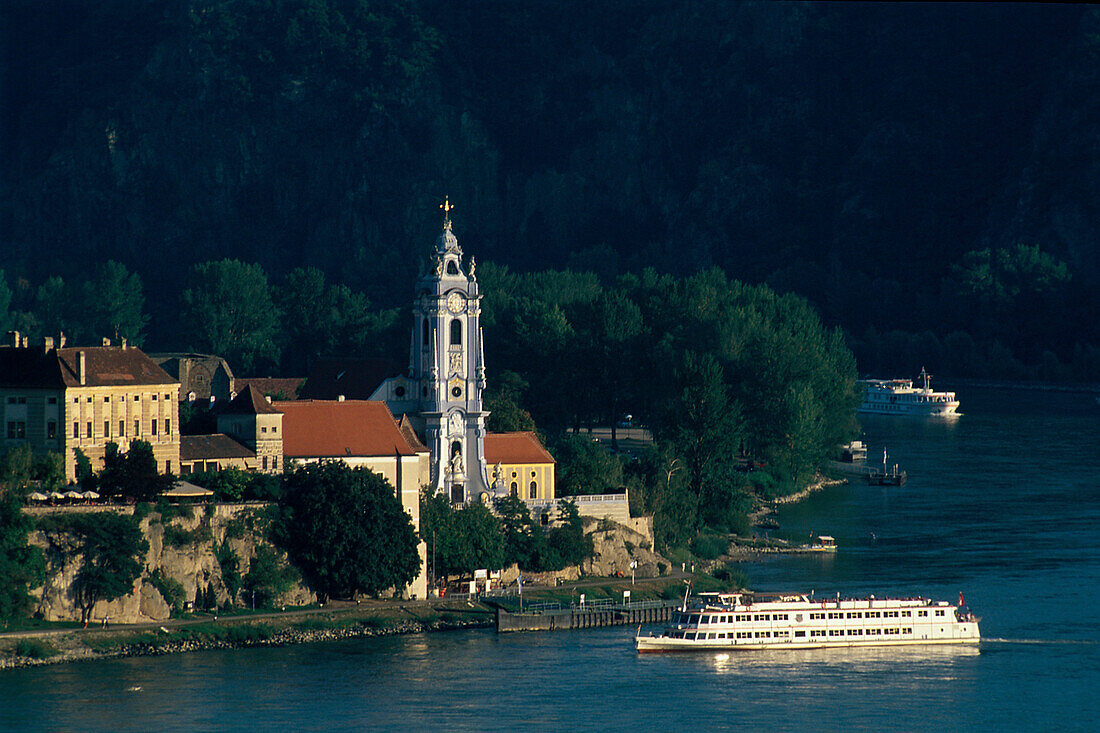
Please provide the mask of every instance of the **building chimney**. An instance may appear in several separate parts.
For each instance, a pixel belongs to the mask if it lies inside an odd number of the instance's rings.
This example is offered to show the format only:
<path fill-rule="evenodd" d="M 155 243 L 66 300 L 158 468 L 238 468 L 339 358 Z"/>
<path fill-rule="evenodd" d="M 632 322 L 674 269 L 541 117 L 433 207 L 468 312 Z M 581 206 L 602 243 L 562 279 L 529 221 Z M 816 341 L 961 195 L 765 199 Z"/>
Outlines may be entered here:
<path fill-rule="evenodd" d="M 50 350 L 54 348 L 54 341 L 53 337 L 49 336 L 45 336 L 43 339 L 43 346 L 45 350 Z"/>
<path fill-rule="evenodd" d="M 67 339 L 64 333 L 60 331 L 59 338 L 58 348 L 64 348 L 66 344 Z"/>
<path fill-rule="evenodd" d="M 122 350 L 126 350 L 127 348 L 127 340 L 124 336 L 121 339 L 121 346 Z"/>
<path fill-rule="evenodd" d="M 345 400 L 345 395 L 341 394 L 339 396 L 338 394 L 337 401 L 340 402 L 344 402 Z"/>
<path fill-rule="evenodd" d="M 21 334 L 17 329 L 11 332 L 13 336 L 12 345 L 16 348 L 20 348 L 22 344 L 22 338 Z"/>
<path fill-rule="evenodd" d="M 102 345 L 103 347 L 107 347 L 111 346 L 111 341 L 108 337 L 103 337 L 102 340 Z"/>
<path fill-rule="evenodd" d="M 86 383 L 86 355 L 84 350 L 78 351 L 78 364 L 79 382 L 83 387 Z"/>

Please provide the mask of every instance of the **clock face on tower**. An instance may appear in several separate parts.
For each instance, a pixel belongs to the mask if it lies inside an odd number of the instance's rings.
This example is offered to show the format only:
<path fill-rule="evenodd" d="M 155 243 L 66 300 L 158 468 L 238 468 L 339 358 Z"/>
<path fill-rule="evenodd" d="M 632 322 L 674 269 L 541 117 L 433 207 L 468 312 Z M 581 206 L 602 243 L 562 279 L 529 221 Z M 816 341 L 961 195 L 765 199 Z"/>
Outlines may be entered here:
<path fill-rule="evenodd" d="M 448 309 L 455 314 L 461 313 L 465 306 L 465 298 L 458 292 L 451 292 L 448 296 L 446 302 Z"/>

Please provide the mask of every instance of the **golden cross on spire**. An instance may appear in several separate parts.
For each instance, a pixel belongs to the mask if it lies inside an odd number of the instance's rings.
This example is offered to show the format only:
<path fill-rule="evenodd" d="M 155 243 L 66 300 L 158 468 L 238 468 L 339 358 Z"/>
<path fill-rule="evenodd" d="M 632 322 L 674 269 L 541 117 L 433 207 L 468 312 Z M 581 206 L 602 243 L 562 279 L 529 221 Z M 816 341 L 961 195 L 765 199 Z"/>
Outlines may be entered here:
<path fill-rule="evenodd" d="M 444 211 L 444 227 L 449 230 L 451 223 L 449 213 L 455 207 L 449 203 L 449 196 L 445 196 L 445 200 L 443 204 L 441 204 L 439 208 Z"/>

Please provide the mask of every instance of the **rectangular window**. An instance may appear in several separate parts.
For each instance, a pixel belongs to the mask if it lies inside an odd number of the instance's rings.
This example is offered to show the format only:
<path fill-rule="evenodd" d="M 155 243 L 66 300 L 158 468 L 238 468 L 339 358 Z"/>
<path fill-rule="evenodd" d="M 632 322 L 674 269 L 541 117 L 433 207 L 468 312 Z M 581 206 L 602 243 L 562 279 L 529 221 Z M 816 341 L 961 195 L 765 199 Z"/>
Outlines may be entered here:
<path fill-rule="evenodd" d="M 25 421 L 9 421 L 7 424 L 7 437 L 10 439 L 20 439 L 25 438 L 26 432 L 26 425 Z"/>
<path fill-rule="evenodd" d="M 800 638 L 805 637 L 806 634 L 805 631 L 797 630 L 793 633 L 796 638 Z"/>
<path fill-rule="evenodd" d="M 164 419 L 164 431 L 165 435 L 171 435 L 170 423 L 170 419 Z"/>
<path fill-rule="evenodd" d="M 278 460 L 279 462 L 278 456 L 273 456 L 272 459 L 272 467 L 274 470 L 278 470 Z"/>
<path fill-rule="evenodd" d="M 110 397 L 105 395 L 103 399 L 104 403 L 109 403 L 110 401 Z"/>
<path fill-rule="evenodd" d="M 47 422 L 47 439 L 57 439 L 57 422 L 53 420 Z"/>
<path fill-rule="evenodd" d="M 93 438 L 93 433 L 92 422 L 88 421 L 86 424 L 86 438 Z"/>
<path fill-rule="evenodd" d="M 151 435 L 156 437 L 157 433 L 157 421 L 158 420 L 154 419 L 151 422 Z"/>
<path fill-rule="evenodd" d="M 138 395 L 134 395 L 133 401 L 136 402 L 137 402 L 140 400 L 140 396 Z"/>
<path fill-rule="evenodd" d="M 171 460 L 167 460 L 165 464 L 165 472 L 166 474 L 170 474 L 172 469 L 171 467 L 172 465 Z"/>
<path fill-rule="evenodd" d="M 151 398 L 153 402 L 158 400 L 158 395 L 154 394 L 153 394 Z"/>
<path fill-rule="evenodd" d="M 263 456 L 262 459 L 262 470 L 266 471 L 268 467 L 268 460 L 267 456 Z"/>
<path fill-rule="evenodd" d="M 118 434 L 120 438 L 125 436 L 125 420 L 119 420 Z"/>
<path fill-rule="evenodd" d="M 936 610 L 935 613 L 936 616 L 944 616 L 944 611 L 942 610 Z"/>
<path fill-rule="evenodd" d="M 14 396 L 10 396 L 8 397 L 7 398 L 7 403 L 10 404 L 16 404 L 16 399 Z"/>
<path fill-rule="evenodd" d="M 57 398 L 55 397 L 52 397 L 48 398 L 48 404 L 57 404 Z"/>
<path fill-rule="evenodd" d="M 135 418 L 134 423 L 134 428 L 133 433 L 134 437 L 140 437 L 140 420 Z"/>
<path fill-rule="evenodd" d="M 104 421 L 104 438 L 110 438 L 110 425 L 109 421 Z"/>
<path fill-rule="evenodd" d="M 88 403 L 92 403 L 93 399 L 93 397 L 91 396 L 87 396 L 86 401 Z"/>
<path fill-rule="evenodd" d="M 917 612 L 918 617 L 925 617 L 928 615 L 926 610 L 921 610 Z"/>
<path fill-rule="evenodd" d="M 79 438 L 79 423 L 74 421 L 73 426 L 73 437 L 75 438 Z"/>

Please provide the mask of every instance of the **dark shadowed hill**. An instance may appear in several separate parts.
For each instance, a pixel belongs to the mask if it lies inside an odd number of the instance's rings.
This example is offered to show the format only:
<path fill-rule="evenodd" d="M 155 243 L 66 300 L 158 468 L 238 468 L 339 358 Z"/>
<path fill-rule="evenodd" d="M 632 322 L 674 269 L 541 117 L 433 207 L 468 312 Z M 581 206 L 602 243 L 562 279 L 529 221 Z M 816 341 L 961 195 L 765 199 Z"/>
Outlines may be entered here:
<path fill-rule="evenodd" d="M 405 303 L 421 257 L 438 230 L 437 203 L 447 193 L 457 203 L 456 230 L 468 252 L 519 271 L 570 268 L 607 278 L 648 267 L 682 276 L 716 264 L 736 279 L 803 293 L 828 323 L 845 326 L 865 367 L 918 369 L 925 353 L 963 348 L 948 333 L 995 340 L 1027 364 L 1080 365 L 1071 377 L 1100 373 L 1097 345 L 1100 215 L 1100 9 L 1074 6 L 669 2 L 368 2 L 364 0 L 177 0 L 150 5 L 132 0 L 51 3 L 12 0 L 2 5 L 0 252 L 15 296 L 55 275 L 77 282 L 102 260 L 115 259 L 142 276 L 151 317 L 149 340 L 169 348 L 185 272 L 195 263 L 229 257 L 260 264 L 273 278 L 311 264 L 384 307 Z M 890 331 L 936 333 L 927 344 Z"/>

